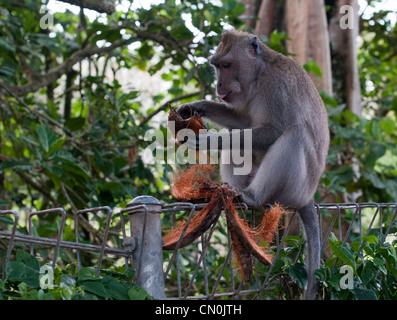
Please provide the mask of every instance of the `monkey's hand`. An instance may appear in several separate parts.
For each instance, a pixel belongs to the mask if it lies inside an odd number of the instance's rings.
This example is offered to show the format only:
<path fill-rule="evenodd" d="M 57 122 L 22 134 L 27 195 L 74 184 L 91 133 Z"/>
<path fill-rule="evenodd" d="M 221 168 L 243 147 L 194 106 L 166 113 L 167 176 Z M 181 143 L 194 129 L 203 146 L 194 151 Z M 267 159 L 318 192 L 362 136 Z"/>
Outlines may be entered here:
<path fill-rule="evenodd" d="M 194 114 L 196 111 L 201 117 L 205 115 L 203 104 L 202 105 L 201 101 L 196 101 L 190 103 L 181 105 L 177 110 L 178 115 L 185 119 L 191 118 Z"/>

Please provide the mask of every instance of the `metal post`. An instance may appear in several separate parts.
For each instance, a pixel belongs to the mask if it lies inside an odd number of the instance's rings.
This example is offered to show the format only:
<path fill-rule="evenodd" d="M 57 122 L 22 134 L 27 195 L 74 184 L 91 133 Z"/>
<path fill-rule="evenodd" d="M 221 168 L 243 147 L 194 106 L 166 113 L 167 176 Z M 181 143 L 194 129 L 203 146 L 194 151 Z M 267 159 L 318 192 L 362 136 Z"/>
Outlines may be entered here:
<path fill-rule="evenodd" d="M 131 237 L 135 239 L 136 247 L 132 254 L 132 266 L 136 273 L 136 280 L 137 284 L 147 291 L 150 295 L 156 299 L 165 299 L 164 286 L 163 263 L 161 223 L 161 219 L 160 215 L 163 204 L 155 198 L 150 196 L 138 196 L 126 205 L 131 218 Z"/>

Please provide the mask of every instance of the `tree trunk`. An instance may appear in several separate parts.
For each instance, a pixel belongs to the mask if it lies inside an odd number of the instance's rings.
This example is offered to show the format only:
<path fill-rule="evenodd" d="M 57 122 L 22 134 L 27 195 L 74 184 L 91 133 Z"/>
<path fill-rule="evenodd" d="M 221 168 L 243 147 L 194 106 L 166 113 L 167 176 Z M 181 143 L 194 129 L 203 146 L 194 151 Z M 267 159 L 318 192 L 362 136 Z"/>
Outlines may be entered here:
<path fill-rule="evenodd" d="M 324 0 L 284 0 L 282 4 L 284 7 L 286 29 L 288 35 L 291 40 L 287 42 L 287 51 L 295 55 L 295 60 L 302 65 L 311 60 L 315 61 L 319 65 L 322 75 L 321 79 L 316 75 L 310 74 L 318 89 L 326 91 L 329 95 L 333 96 L 331 58 L 327 18 L 325 8 Z M 280 21 L 276 21 L 275 16 L 278 11 L 281 1 L 276 2 L 273 0 L 242 0 L 246 8 L 245 14 L 243 19 L 249 29 L 255 29 L 256 34 L 270 37 L 271 33 L 275 28 L 275 23 L 279 27 L 284 24 Z M 277 14 L 277 19 L 281 18 Z M 258 20 L 253 19 L 258 16 Z"/>
<path fill-rule="evenodd" d="M 310 0 L 286 0 L 286 7 L 287 29 L 288 36 L 291 40 L 287 42 L 287 50 L 295 55 L 295 59 L 298 63 L 302 65 L 306 62 L 307 42 L 308 20 L 309 4 Z"/>
<path fill-rule="evenodd" d="M 323 90 L 332 96 L 332 78 L 330 52 L 328 29 L 325 8 L 323 0 L 287 0 L 287 30 L 290 40 L 287 46 L 288 52 L 295 54 L 295 60 L 302 65 L 311 60 L 315 61 L 319 65 L 322 75 L 321 79 L 317 76 L 313 74 L 310 75 L 319 90 Z"/>
<path fill-rule="evenodd" d="M 243 0 L 241 1 L 245 6 L 245 10 L 244 14 L 242 18 L 247 28 L 251 29 L 255 29 L 255 26 L 256 22 L 255 18 L 257 15 L 257 9 L 259 4 L 259 0 Z"/>
<path fill-rule="evenodd" d="M 314 75 L 311 76 L 318 89 L 326 92 L 331 96 L 333 95 L 332 82 L 332 76 L 331 59 L 328 26 L 325 8 L 323 0 L 310 0 L 309 12 L 308 37 L 306 62 L 311 60 L 316 62 L 320 68 L 322 75 L 321 79 Z"/>
<path fill-rule="evenodd" d="M 361 91 L 358 71 L 357 56 L 357 38 L 359 34 L 359 26 L 358 5 L 357 0 L 339 0 L 337 6 L 330 24 L 330 39 L 332 44 L 333 64 L 333 69 L 338 87 L 337 99 L 340 101 L 345 101 L 348 109 L 359 116 L 362 114 L 361 97 Z M 345 29 L 342 28 L 346 21 L 346 17 L 351 13 L 353 14 L 348 18 L 353 20 L 348 22 L 348 27 Z M 353 10 L 340 13 L 341 6 L 347 6 Z"/>
<path fill-rule="evenodd" d="M 258 13 L 258 17 L 259 19 L 260 20 L 256 21 L 256 25 L 255 30 L 258 35 L 264 35 L 269 38 L 273 28 L 274 14 L 274 0 L 262 0 Z"/>

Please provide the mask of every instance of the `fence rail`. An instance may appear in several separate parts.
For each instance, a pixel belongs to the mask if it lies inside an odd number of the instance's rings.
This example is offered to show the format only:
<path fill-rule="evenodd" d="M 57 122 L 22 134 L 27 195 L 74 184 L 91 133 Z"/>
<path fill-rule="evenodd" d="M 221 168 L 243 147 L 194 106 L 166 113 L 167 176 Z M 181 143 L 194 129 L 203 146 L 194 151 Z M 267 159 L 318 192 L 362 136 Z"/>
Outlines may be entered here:
<path fill-rule="evenodd" d="M 231 237 L 221 216 L 199 239 L 182 249 L 179 248 L 180 240 L 174 251 L 166 252 L 162 250 L 162 220 L 172 221 L 175 228 L 177 220 L 183 218 L 186 222 L 182 236 L 194 214 L 207 204 L 180 203 L 164 204 L 152 197 L 142 196 L 136 198 L 115 214 L 110 207 L 89 208 L 77 211 L 74 216 L 75 241 L 63 241 L 63 229 L 68 218 L 63 208 L 56 208 L 28 213 L 28 235 L 17 233 L 19 214 L 13 210 L 0 210 L 0 216 L 13 216 L 12 229 L 0 231 L 0 240 L 8 242 L 4 262 L 10 261 L 15 243 L 22 242 L 30 245 L 30 253 L 34 255 L 34 244 L 54 247 L 52 266 L 54 267 L 58 258 L 59 248 L 76 250 L 78 268 L 81 268 L 80 251 L 99 253 L 98 263 L 96 271 L 98 276 L 104 255 L 111 255 L 125 258 L 126 268 L 130 266 L 136 271 L 137 282 L 154 297 L 160 299 L 212 299 L 224 297 L 236 299 L 247 295 L 260 299 L 264 292 L 275 289 L 270 278 L 274 264 L 270 265 L 265 272 L 259 262 L 255 261 L 255 275 L 251 283 L 242 283 L 233 260 Z M 329 204 L 316 204 L 321 231 L 322 258 L 330 254 L 327 241 L 332 232 L 344 245 L 354 235 L 360 237 L 369 235 L 372 230 L 377 229 L 381 236 L 381 243 L 385 242 L 388 236 L 396 237 L 395 225 L 396 227 L 397 203 L 331 203 Z M 102 243 L 98 245 L 79 242 L 79 215 L 89 212 L 94 213 L 103 212 L 107 215 Z M 45 214 L 60 214 L 61 221 L 56 239 L 32 236 L 32 216 L 40 217 Z M 293 211 L 285 215 L 284 226 L 276 233 L 274 245 L 275 251 L 273 262 L 279 258 L 281 250 L 287 246 L 285 239 L 288 235 L 300 233 L 300 225 L 297 213 Z M 119 217 L 121 224 L 120 235 L 123 241 L 123 248 L 109 247 L 108 237 L 111 220 Z M 244 205 L 238 208 L 241 214 L 255 226 L 255 219 L 258 213 Z M 207 253 L 215 250 L 218 261 L 215 274 L 213 270 L 214 261 L 208 261 L 212 256 Z M 195 260 L 193 269 L 186 273 L 184 262 Z M 230 284 L 227 288 L 223 285 L 227 277 Z M 363 240 L 358 251 L 363 250 Z M 295 256 L 298 260 L 301 251 Z M 3 271 L 3 280 L 7 276 Z M 130 226 L 128 234 L 127 222 Z"/>

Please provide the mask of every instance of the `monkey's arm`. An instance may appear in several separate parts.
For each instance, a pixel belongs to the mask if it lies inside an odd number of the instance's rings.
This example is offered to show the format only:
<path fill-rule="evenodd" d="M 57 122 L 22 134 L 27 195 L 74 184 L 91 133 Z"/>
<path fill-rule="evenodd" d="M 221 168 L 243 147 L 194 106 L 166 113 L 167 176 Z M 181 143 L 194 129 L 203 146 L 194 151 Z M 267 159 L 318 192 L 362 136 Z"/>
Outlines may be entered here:
<path fill-rule="evenodd" d="M 190 118 L 196 111 L 200 116 L 208 118 L 211 121 L 223 127 L 230 129 L 243 129 L 248 128 L 250 124 L 248 118 L 237 114 L 234 110 L 227 106 L 226 104 L 218 102 L 205 100 L 201 100 L 193 102 L 182 105 L 178 108 L 177 113 L 184 119 Z"/>
<path fill-rule="evenodd" d="M 232 129 L 231 131 L 224 133 L 216 133 L 209 131 L 197 135 L 193 134 L 186 136 L 185 146 L 190 149 L 201 150 L 247 150 L 256 150 L 265 151 L 281 136 L 282 132 L 280 129 L 273 125 L 268 125 L 258 128 L 239 130 L 241 129 Z"/>

